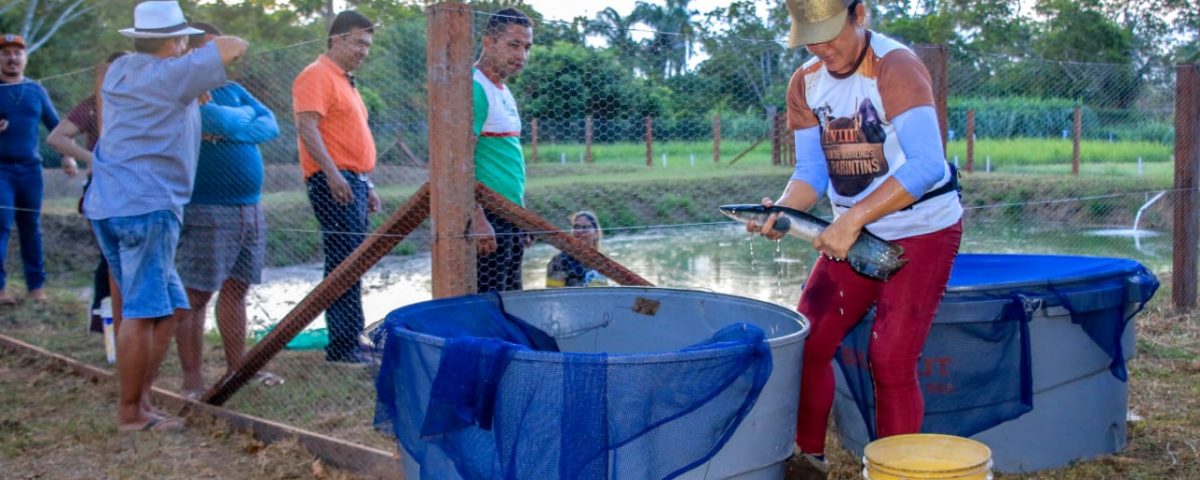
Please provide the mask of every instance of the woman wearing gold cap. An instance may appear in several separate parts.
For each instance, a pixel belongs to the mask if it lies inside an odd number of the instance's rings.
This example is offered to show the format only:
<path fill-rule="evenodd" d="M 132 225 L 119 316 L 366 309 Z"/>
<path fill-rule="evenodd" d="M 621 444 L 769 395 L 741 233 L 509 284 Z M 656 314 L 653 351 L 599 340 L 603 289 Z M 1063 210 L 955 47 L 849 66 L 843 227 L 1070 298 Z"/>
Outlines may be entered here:
<path fill-rule="evenodd" d="M 833 355 L 845 336 L 874 304 L 876 311 L 868 357 L 876 395 L 876 432 L 879 437 L 918 432 L 925 410 L 915 368 L 956 256 L 962 234 L 961 211 L 955 171 L 946 163 L 928 72 L 912 50 L 866 27 L 867 7 L 859 0 L 786 0 L 792 20 L 790 47 L 805 47 L 813 56 L 794 73 L 787 94 L 788 125 L 795 133 L 797 167 L 779 199 L 763 198 L 763 205 L 776 204 L 802 210 L 810 209 L 824 193 L 830 198 L 836 219 L 812 244 L 821 253 L 807 281 L 797 309 L 813 323 L 805 347 L 796 437 L 796 451 L 789 463 L 789 478 L 823 478 L 829 467 L 824 458 L 826 428 L 834 394 Z M 903 247 L 909 264 L 888 280 L 880 281 L 856 274 L 844 260 L 849 249 L 864 229 Z M 783 235 L 773 230 L 774 217 L 764 225 L 750 224 L 747 228 L 773 239 Z"/>

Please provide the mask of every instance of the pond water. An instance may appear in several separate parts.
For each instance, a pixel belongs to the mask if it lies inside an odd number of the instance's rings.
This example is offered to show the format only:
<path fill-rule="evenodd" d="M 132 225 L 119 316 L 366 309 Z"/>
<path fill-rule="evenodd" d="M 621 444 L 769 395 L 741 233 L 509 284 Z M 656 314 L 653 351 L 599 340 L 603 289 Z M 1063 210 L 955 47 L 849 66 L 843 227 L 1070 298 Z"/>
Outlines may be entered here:
<path fill-rule="evenodd" d="M 698 289 L 749 297 L 793 307 L 816 255 L 807 243 L 790 238 L 775 242 L 745 233 L 740 224 L 724 223 L 711 225 L 669 228 L 630 234 L 609 234 L 601 248 L 606 254 L 658 286 Z M 1134 233 L 1127 228 L 1073 228 L 1060 225 L 974 222 L 967 226 L 961 251 L 975 253 L 1041 253 L 1121 257 L 1138 260 L 1156 272 L 1170 269 L 1172 241 L 1169 234 L 1143 230 Z M 431 298 L 431 260 L 429 252 L 409 256 L 385 258 L 363 278 L 363 303 L 368 324 L 378 321 L 394 309 Z M 321 264 L 266 269 L 263 284 L 251 288 L 248 315 L 255 330 L 280 321 L 322 278 Z M 545 265 L 558 250 L 541 242 L 527 250 L 523 268 L 524 283 L 527 289 L 545 288 Z M 308 328 L 324 327 L 321 317 Z"/>

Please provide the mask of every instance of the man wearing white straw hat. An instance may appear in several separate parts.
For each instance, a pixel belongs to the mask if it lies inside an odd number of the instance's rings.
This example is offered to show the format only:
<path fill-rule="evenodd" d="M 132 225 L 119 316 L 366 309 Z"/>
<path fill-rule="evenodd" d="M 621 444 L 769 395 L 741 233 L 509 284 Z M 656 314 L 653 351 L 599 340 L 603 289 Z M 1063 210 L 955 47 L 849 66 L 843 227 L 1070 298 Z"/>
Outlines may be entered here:
<path fill-rule="evenodd" d="M 134 7 L 134 26 L 119 33 L 133 39 L 135 52 L 113 62 L 101 86 L 102 132 L 94 153 L 94 179 L 86 194 L 84 209 L 115 280 L 114 303 L 123 320 L 117 330 L 117 366 L 120 388 L 117 418 L 118 431 L 178 430 L 183 423 L 150 407 L 149 391 L 176 327 L 176 315 L 186 314 L 189 304 L 174 263 L 184 206 L 191 196 L 201 137 L 197 97 L 226 83 L 225 66 L 245 53 L 248 43 L 236 37 L 221 37 L 185 56 L 188 35 L 203 32 L 189 27 L 177 1 L 146 1 Z"/>

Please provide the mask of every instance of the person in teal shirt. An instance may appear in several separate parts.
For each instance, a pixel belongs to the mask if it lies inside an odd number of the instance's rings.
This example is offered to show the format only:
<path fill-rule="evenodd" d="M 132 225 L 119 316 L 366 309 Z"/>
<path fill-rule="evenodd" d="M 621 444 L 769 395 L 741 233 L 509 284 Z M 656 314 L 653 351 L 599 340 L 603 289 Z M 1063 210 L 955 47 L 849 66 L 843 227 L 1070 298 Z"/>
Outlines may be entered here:
<path fill-rule="evenodd" d="M 532 23 L 526 15 L 512 7 L 492 13 L 485 28 L 482 51 L 473 74 L 474 133 L 478 139 L 475 150 L 476 179 L 518 205 L 524 206 L 525 177 L 525 163 L 520 143 L 521 121 L 515 100 L 505 82 L 524 69 L 532 43 Z M 477 210 L 472 233 L 480 237 L 477 243 L 477 279 L 479 292 L 518 290 L 522 288 L 521 269 L 526 237 L 520 229 L 495 213 L 481 208 Z"/>

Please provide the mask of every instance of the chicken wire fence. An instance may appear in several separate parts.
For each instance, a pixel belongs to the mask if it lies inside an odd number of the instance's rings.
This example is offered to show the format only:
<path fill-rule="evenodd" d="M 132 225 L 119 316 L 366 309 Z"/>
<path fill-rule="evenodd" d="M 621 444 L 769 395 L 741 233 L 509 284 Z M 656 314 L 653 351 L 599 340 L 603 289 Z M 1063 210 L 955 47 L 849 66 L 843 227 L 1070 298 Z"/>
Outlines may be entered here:
<path fill-rule="evenodd" d="M 643 39 L 624 46 L 539 42 L 541 32 L 580 31 L 574 24 L 546 22 L 534 26 L 534 46 L 523 71 L 507 83 L 521 115 L 520 139 L 527 179 L 523 210 L 494 205 L 488 219 L 498 226 L 530 211 L 585 242 L 590 229 L 602 252 L 655 285 L 707 289 L 793 305 L 815 254 L 801 242 L 754 239 L 719 217 L 715 207 L 778 195 L 791 172 L 791 137 L 782 120 L 788 80 L 807 54 L 776 41 L 733 36 L 687 37 L 659 32 L 624 32 Z M 363 100 L 377 157 L 374 167 L 344 178 L 353 195 L 352 207 L 342 206 L 321 177 L 304 179 L 293 112 L 295 79 L 325 50 L 325 39 L 247 56 L 231 68 L 230 77 L 246 94 L 215 93 L 204 111 L 206 131 L 202 161 L 240 141 L 262 156 L 260 210 L 229 204 L 189 210 L 199 227 L 234 222 L 237 235 L 205 238 L 177 255 L 200 267 L 238 261 L 234 249 L 263 245 L 262 275 L 246 291 L 246 346 L 254 347 L 282 322 L 294 338 L 283 351 L 253 357 L 264 371 L 227 399 L 231 409 L 384 449 L 392 443 L 372 430 L 374 359 L 365 331 L 394 308 L 431 298 L 431 237 L 425 220 L 429 158 L 424 17 L 376 27 L 371 54 L 354 74 L 353 89 Z M 1052 252 L 1137 258 L 1160 271 L 1170 270 L 1172 208 L 1192 194 L 1171 189 L 1175 90 L 1174 71 L 995 57 L 952 58 L 949 64 L 948 161 L 974 162 L 974 172 L 965 177 L 966 234 L 962 251 Z M 88 224 L 76 211 L 82 180 L 47 170 L 42 225 L 51 287 L 68 288 L 74 278 L 91 278 L 99 258 Z M 546 288 L 559 252 L 538 239 L 550 231 L 515 228 L 496 231 L 521 256 L 477 270 L 482 283 L 500 276 L 502 265 L 513 261 L 523 288 Z M 229 304 L 210 300 L 202 334 L 201 392 L 224 380 L 228 351 L 219 339 L 221 318 L 237 324 L 237 288 L 231 288 Z M 95 73 L 89 71 L 42 80 L 63 118 L 96 89 Z M 210 188 L 218 196 L 245 171 L 245 164 L 198 171 L 197 188 Z M 175 390 L 185 387 L 179 356 L 171 353 L 158 384 Z M 1084 167 L 1078 178 L 1024 174 L 1069 174 L 1077 137 Z M 340 272 L 334 268 L 362 242 L 370 242 L 373 254 L 354 259 Z M 475 12 L 473 45 L 477 54 L 489 12 Z M 104 361 L 98 337 L 93 352 L 70 352 L 90 361 Z M 380 201 L 379 212 L 369 213 L 368 179 Z M 313 298 L 349 289 L 334 305 Z M 354 135 L 336 130 L 322 131 L 329 142 Z M 57 165 L 59 156 L 44 147 L 47 165 Z M 251 132 L 253 123 L 272 123 L 278 128 Z M 19 271 L 16 254 L 9 256 L 9 272 Z M 592 212 L 591 221 L 579 222 L 578 211 Z M 318 286 L 328 272 L 335 281 Z M 224 158 L 222 166 L 245 160 Z"/>

